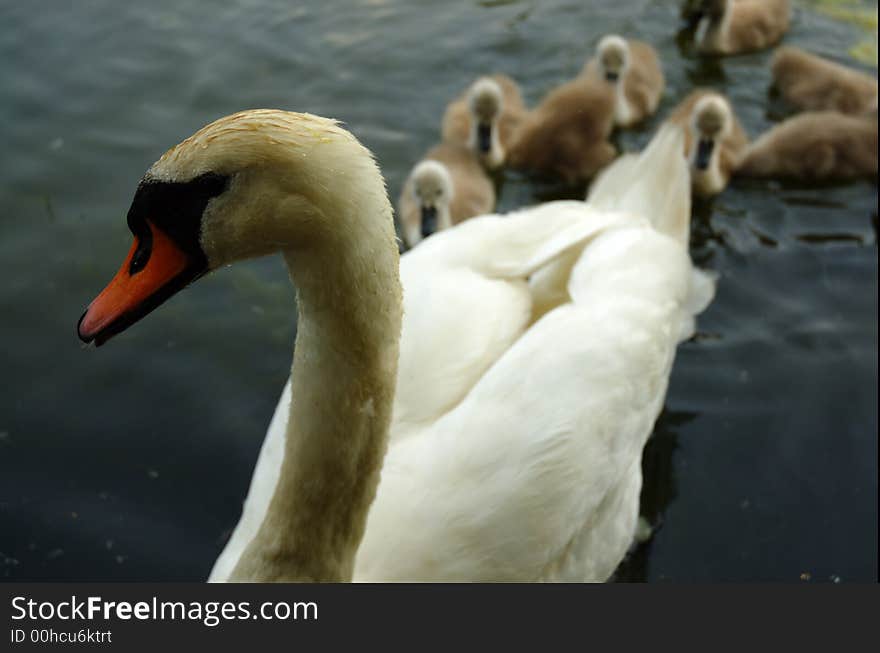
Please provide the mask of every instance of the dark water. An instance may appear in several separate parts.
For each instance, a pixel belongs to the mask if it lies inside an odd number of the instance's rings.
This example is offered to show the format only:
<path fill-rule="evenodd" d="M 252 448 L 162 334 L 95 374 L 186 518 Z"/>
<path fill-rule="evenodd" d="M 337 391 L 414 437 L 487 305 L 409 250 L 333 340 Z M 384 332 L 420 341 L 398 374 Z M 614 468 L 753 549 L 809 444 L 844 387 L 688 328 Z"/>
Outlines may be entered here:
<path fill-rule="evenodd" d="M 0 4 L 0 290 L 3 390 L 0 394 L 0 579 L 202 580 L 235 523 L 263 434 L 289 368 L 294 296 L 279 260 L 264 260 L 222 271 L 194 286 L 100 351 L 81 349 L 73 329 L 83 308 L 115 271 L 131 241 L 123 219 L 139 176 L 164 150 L 212 119 L 246 107 L 282 107 L 341 118 L 377 154 L 394 198 L 410 165 L 436 140 L 442 109 L 476 74 L 499 69 L 519 79 L 529 102 L 577 71 L 603 32 L 614 31 L 647 39 L 660 49 L 669 82 L 661 115 L 697 83 L 710 83 L 728 92 L 753 137 L 780 116 L 766 95 L 769 54 L 706 62 L 693 58 L 678 40 L 678 4 L 671 1 L 412 2 L 388 1 L 294 3 L 282 0 L 123 3 L 104 0 L 65 5 L 17 2 Z M 623 580 L 873 580 L 877 574 L 877 187 L 871 184 L 808 188 L 765 183 L 735 183 L 721 198 L 695 208 L 693 251 L 698 262 L 722 273 L 717 299 L 700 322 L 700 338 L 680 348 L 664 415 L 646 453 L 645 511 L 661 528 L 619 573 Z M 853 26 L 800 10 L 788 41 L 847 62 L 846 50 L 863 35 Z M 504 186 L 503 209 L 558 193 L 513 179 Z M 620 140 L 632 149 L 646 142 L 659 119 Z"/>

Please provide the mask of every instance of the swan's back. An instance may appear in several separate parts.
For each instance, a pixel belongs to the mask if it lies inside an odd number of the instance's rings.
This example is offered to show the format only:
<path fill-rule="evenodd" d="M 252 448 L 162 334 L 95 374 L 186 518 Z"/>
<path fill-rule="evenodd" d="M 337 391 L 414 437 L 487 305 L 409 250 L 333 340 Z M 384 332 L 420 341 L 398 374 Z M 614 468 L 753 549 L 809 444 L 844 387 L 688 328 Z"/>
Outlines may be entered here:
<path fill-rule="evenodd" d="M 382 481 L 356 561 L 356 580 L 474 581 L 605 580 L 613 573 L 632 541 L 638 515 L 641 451 L 663 403 L 676 345 L 711 297 L 713 283 L 697 284 L 677 217 L 688 207 L 689 185 L 679 132 L 671 129 L 639 160 L 625 160 L 614 167 L 622 174 L 639 173 L 644 162 L 662 155 L 672 172 L 665 191 L 682 197 L 652 199 L 670 215 L 652 215 L 664 233 L 639 214 L 613 212 L 614 206 L 646 207 L 650 198 L 613 194 L 621 180 L 610 172 L 599 200 L 610 208 L 590 216 L 602 225 L 591 233 L 567 284 L 572 301 L 553 310 L 531 327 L 480 377 L 458 406 L 432 425 L 392 447 L 386 457 Z M 662 187 L 655 171 L 635 184 L 637 195 Z"/>
<path fill-rule="evenodd" d="M 531 301 L 525 282 L 488 278 L 465 266 L 425 265 L 413 255 L 401 260 L 401 277 L 405 292 L 404 307 L 406 316 L 401 336 L 401 351 L 393 417 L 392 441 L 397 441 L 428 426 L 457 405 L 493 362 L 501 356 L 524 330 L 531 310 Z M 472 313 L 478 306 L 483 319 L 468 322 L 468 328 L 462 328 L 463 317 Z"/>
<path fill-rule="evenodd" d="M 558 201 L 504 215 L 482 216 L 431 237 L 402 257 L 400 270 L 404 293 L 405 318 L 403 327 L 392 433 L 393 442 L 431 425 L 450 410 L 456 407 L 491 365 L 495 363 L 524 332 L 532 315 L 534 296 L 527 284 L 528 275 L 606 226 L 620 219 L 618 215 L 598 215 L 588 212 L 583 202 Z"/>

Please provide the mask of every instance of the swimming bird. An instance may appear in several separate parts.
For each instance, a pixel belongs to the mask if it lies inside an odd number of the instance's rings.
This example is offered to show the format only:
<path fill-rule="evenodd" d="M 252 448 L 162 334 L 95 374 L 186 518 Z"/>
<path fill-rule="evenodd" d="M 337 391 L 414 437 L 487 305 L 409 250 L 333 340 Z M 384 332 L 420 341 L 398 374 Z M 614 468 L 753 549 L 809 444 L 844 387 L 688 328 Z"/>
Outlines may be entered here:
<path fill-rule="evenodd" d="M 865 116 L 852 116 L 830 111 L 801 113 L 785 120 L 756 139 L 747 149 L 737 171 L 737 175 L 807 181 L 842 180 L 861 178 L 876 179 L 878 171 L 878 129 L 876 112 Z"/>
<path fill-rule="evenodd" d="M 608 140 L 613 129 L 616 97 L 613 89 L 603 82 L 582 75 L 550 91 L 537 107 L 527 114 L 514 135 L 508 154 L 508 164 L 514 168 L 541 175 L 558 177 L 570 184 L 589 180 L 616 157 L 618 151 Z"/>
<path fill-rule="evenodd" d="M 370 153 L 335 122 L 310 115 L 254 109 L 217 120 L 167 152 L 148 171 L 138 187 L 127 218 L 135 241 L 119 272 L 82 315 L 77 332 L 84 341 L 103 344 L 205 273 L 239 260 L 281 252 L 297 287 L 297 334 L 290 383 L 274 416 L 239 527 L 211 578 L 244 581 L 447 580 L 605 580 L 633 541 L 638 513 L 641 452 L 663 402 L 677 342 L 693 329 L 693 318 L 711 299 L 712 287 L 693 267 L 687 251 L 689 204 L 681 135 L 668 131 L 648 149 L 631 180 L 614 177 L 600 209 L 578 202 L 552 203 L 506 216 L 483 216 L 436 235 L 398 261 L 391 209 L 381 175 Z M 526 330 L 493 318 L 492 308 L 517 307 L 520 326 L 528 321 L 526 277 L 576 245 L 585 247 L 568 283 L 572 299 Z M 431 403 L 434 419 L 388 438 L 403 387 L 408 401 Z M 430 375 L 456 372 L 463 362 L 467 373 L 455 383 L 434 383 Z M 447 285 L 423 285 L 453 274 Z M 481 371 L 468 365 L 477 359 L 488 365 Z"/>
<path fill-rule="evenodd" d="M 515 81 L 506 74 L 478 77 L 464 93 L 447 107 L 442 121 L 442 135 L 445 142 L 463 145 L 473 150 L 487 169 L 497 169 L 504 163 L 508 146 L 515 130 L 527 112 L 519 88 Z"/>
<path fill-rule="evenodd" d="M 496 197 L 494 185 L 485 173 L 473 152 L 463 146 L 443 143 L 432 148 L 412 170 L 405 183 L 398 202 L 398 208 L 403 234 L 409 247 L 413 247 L 423 239 L 438 231 L 445 229 L 477 215 L 484 215 L 494 210 Z"/>
<path fill-rule="evenodd" d="M 672 133 L 657 142 L 625 181 L 611 176 L 599 210 L 581 202 L 553 202 L 505 216 L 481 216 L 438 234 L 401 258 L 404 308 L 398 379 L 388 453 L 355 568 L 355 580 L 607 580 L 633 539 L 638 510 L 641 447 L 662 402 L 675 342 L 693 332 L 693 316 L 711 300 L 714 284 L 692 266 L 682 240 L 688 233 L 689 193 L 680 137 Z M 287 384 L 260 453 L 240 522 L 211 573 L 211 581 L 225 581 L 261 523 L 280 472 L 291 393 Z M 575 246 L 585 251 L 568 283 L 574 298 L 529 327 L 531 295 L 525 279 Z M 666 167 L 667 175 L 651 174 Z"/>
<path fill-rule="evenodd" d="M 698 18 L 695 40 L 697 48 L 700 52 L 709 54 L 730 55 L 751 52 L 766 49 L 778 43 L 788 30 L 791 16 L 791 0 L 702 0 L 695 12 Z"/>
<path fill-rule="evenodd" d="M 627 127 L 641 122 L 656 112 L 665 86 L 665 80 L 659 58 L 655 49 L 646 43 L 632 39 L 628 40 L 618 35 L 607 35 L 601 39 L 597 47 L 596 56 L 588 61 L 584 69 L 584 74 L 604 81 L 614 87 L 615 99 L 614 124 L 621 127 Z"/>
<path fill-rule="evenodd" d="M 773 85 L 787 102 L 799 111 L 815 111 L 830 110 L 857 115 L 876 111 L 878 107 L 878 81 L 871 76 L 794 47 L 782 47 L 775 53 L 772 64 Z"/>
<path fill-rule="evenodd" d="M 748 136 L 734 113 L 729 101 L 722 94 L 705 89 L 698 89 L 683 100 L 670 116 L 669 121 L 686 128 L 685 153 L 690 166 L 693 191 L 700 196 L 707 197 L 715 195 L 723 191 L 745 152 L 749 142 Z"/>

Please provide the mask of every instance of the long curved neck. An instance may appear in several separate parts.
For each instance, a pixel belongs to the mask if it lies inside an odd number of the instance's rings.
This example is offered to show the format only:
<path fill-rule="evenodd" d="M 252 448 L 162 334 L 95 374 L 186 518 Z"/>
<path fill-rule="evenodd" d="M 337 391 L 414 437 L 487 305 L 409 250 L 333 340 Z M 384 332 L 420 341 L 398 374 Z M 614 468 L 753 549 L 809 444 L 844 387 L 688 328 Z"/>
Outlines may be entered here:
<path fill-rule="evenodd" d="M 243 581 L 350 581 L 355 554 L 364 531 L 367 514 L 377 488 L 386 447 L 395 385 L 401 317 L 398 256 L 387 198 L 382 191 L 379 208 L 387 225 L 358 219 L 364 216 L 348 215 L 337 222 L 346 227 L 320 243 L 311 243 L 308 249 L 285 251 L 284 256 L 297 288 L 298 319 L 296 344 L 292 369 L 292 395 L 284 457 L 279 480 L 260 530 L 243 553 L 229 580 Z"/>

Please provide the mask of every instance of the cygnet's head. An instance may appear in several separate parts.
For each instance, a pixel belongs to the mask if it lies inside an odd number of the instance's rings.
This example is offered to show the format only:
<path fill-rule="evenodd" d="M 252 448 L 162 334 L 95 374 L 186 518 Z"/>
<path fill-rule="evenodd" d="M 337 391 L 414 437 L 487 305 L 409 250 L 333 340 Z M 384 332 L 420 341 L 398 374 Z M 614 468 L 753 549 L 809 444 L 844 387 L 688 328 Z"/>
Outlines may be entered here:
<path fill-rule="evenodd" d="M 421 216 L 421 232 L 422 238 L 426 238 L 442 227 L 443 217 L 448 214 L 450 204 L 453 198 L 453 183 L 450 175 L 445 165 L 437 161 L 428 159 L 421 162 L 415 167 L 412 173 L 412 187 L 414 196 L 420 208 Z"/>
<path fill-rule="evenodd" d="M 629 65 L 629 47 L 625 39 L 617 35 L 607 35 L 601 39 L 597 47 L 597 54 L 601 71 L 605 79 L 610 82 L 615 83 L 623 77 Z"/>
<path fill-rule="evenodd" d="M 713 153 L 718 141 L 726 137 L 730 133 L 732 120 L 730 107 L 724 98 L 715 94 L 710 94 L 700 99 L 696 104 L 692 113 L 691 129 L 696 141 L 696 151 L 693 157 L 694 167 L 698 170 L 705 170 L 709 167 Z"/>
<path fill-rule="evenodd" d="M 481 77 L 472 84 L 468 93 L 468 101 L 470 109 L 476 128 L 476 145 L 478 152 L 482 155 L 488 154 L 492 147 L 492 131 L 498 118 L 501 114 L 503 103 L 503 96 L 501 87 L 495 80 L 489 77 Z"/>

